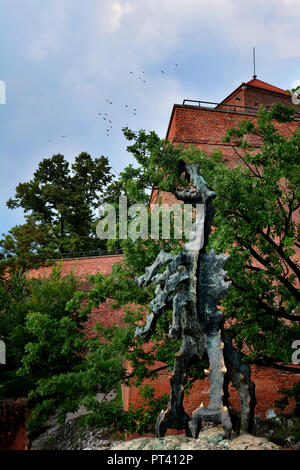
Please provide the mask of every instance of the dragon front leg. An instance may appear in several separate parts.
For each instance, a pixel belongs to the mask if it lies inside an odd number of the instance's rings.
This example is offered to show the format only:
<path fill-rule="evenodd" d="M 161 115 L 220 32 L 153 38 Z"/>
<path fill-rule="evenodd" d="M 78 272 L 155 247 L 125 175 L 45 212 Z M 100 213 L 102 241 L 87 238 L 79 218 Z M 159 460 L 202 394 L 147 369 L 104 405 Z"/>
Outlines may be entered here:
<path fill-rule="evenodd" d="M 171 428 L 179 430 L 184 429 L 188 437 L 193 437 L 189 425 L 190 419 L 189 415 L 185 412 L 183 404 L 184 396 L 184 383 L 185 383 L 188 370 L 194 356 L 202 357 L 203 351 L 202 342 L 193 337 L 185 335 L 180 351 L 176 355 L 176 359 L 173 372 L 170 378 L 170 384 L 171 388 L 170 393 L 170 397 L 167 410 L 161 412 L 157 419 L 155 428 L 157 437 L 163 437 L 167 429 Z"/>

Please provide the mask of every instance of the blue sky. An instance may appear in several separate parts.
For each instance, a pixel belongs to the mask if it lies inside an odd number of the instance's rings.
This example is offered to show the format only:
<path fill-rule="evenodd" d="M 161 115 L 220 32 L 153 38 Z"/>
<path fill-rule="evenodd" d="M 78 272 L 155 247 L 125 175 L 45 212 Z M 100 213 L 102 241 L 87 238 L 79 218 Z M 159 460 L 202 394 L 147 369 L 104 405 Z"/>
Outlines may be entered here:
<path fill-rule="evenodd" d="M 0 156 L 1 160 L 0 187 L 0 233 L 6 232 L 13 226 L 23 222 L 22 210 L 9 210 L 4 203 L 13 195 L 17 183 L 30 180 L 40 160 L 61 152 L 70 162 L 83 150 L 94 156 L 106 155 L 114 169 L 117 173 L 133 160 L 126 150 L 126 142 L 120 129 L 126 125 L 133 129 L 155 130 L 161 137 L 165 136 L 173 103 L 181 103 L 186 98 L 219 102 L 241 83 L 252 78 L 252 46 L 256 47 L 256 67 L 258 78 L 285 89 L 300 79 L 300 0 L 292 0 L 198 0 L 0 0 L 0 79 L 6 83 L 6 104 L 0 104 Z"/>

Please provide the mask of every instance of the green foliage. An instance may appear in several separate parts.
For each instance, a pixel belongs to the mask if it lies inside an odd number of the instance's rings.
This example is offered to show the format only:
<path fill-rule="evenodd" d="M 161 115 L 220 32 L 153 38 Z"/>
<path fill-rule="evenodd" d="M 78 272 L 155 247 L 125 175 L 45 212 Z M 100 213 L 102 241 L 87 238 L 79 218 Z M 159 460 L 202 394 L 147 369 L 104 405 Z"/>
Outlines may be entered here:
<path fill-rule="evenodd" d="M 121 172 L 121 177 L 123 184 L 132 200 L 136 202 L 149 203 L 149 191 L 156 187 L 163 191 L 171 191 L 175 183 L 181 183 L 181 185 L 186 185 L 185 181 L 178 173 L 178 162 L 182 156 L 182 147 L 175 148 L 166 140 L 161 140 L 153 130 L 147 134 L 143 129 L 136 133 L 125 127 L 124 134 L 128 141 L 134 142 L 126 148 L 135 158 L 139 166 L 136 168 L 130 165 Z"/>
<path fill-rule="evenodd" d="M 289 122 L 293 121 L 296 110 L 292 108 L 279 103 L 278 103 L 272 107 L 271 113 L 271 117 L 279 122 Z"/>
<path fill-rule="evenodd" d="M 18 273 L 21 270 L 25 271 L 30 268 L 35 268 L 41 265 L 49 263 L 51 259 L 55 256 L 56 248 L 55 237 L 51 226 L 39 223 L 33 216 L 27 216 L 25 224 L 13 227 L 4 237 L 0 242 L 0 274 L 3 274 L 5 271 Z"/>
<path fill-rule="evenodd" d="M 124 411 L 121 400 L 116 400 L 111 403 L 103 401 L 101 403 L 92 397 L 84 401 L 85 406 L 93 412 L 86 417 L 85 422 L 92 427 L 96 426 L 100 428 L 107 427 L 116 431 L 122 431 L 128 433 L 137 433 L 141 435 L 148 433 L 155 433 L 155 423 L 157 415 L 160 413 L 161 409 L 165 408 L 168 400 L 167 393 L 159 397 L 154 396 L 154 389 L 150 386 L 146 386 L 140 389 L 140 395 L 142 398 L 141 406 L 131 406 L 128 411 Z"/>
<path fill-rule="evenodd" d="M 6 366 L 0 366 L 0 394 L 1 398 L 11 398 L 26 397 L 29 386 L 29 380 L 20 378 L 15 374 L 20 366 L 23 356 L 26 343 L 30 340 L 30 336 L 25 327 L 25 321 L 28 310 L 26 303 L 30 291 L 28 283 L 21 271 L 19 273 L 12 273 L 10 277 L 2 279 L 0 283 L 0 339 L 4 340 L 6 345 Z"/>
<path fill-rule="evenodd" d="M 152 428 L 155 415 L 166 397 L 149 404 L 149 394 L 144 397 L 145 403 L 148 407 L 147 412 L 143 407 L 126 412 L 122 411 L 120 400 L 112 404 L 105 402 L 99 403 L 95 398 L 98 393 L 106 394 L 130 380 L 123 365 L 129 350 L 134 343 L 133 338 L 132 319 L 133 313 L 129 311 L 125 319 L 132 327 L 123 329 L 120 325 L 107 329 L 97 328 L 109 343 L 103 344 L 98 337 L 90 339 L 85 338 L 84 327 L 88 310 L 82 307 L 76 298 L 83 293 L 79 290 L 79 279 L 72 274 L 63 277 L 59 267 L 54 267 L 49 278 L 28 279 L 21 273 L 14 273 L 0 284 L 0 338 L 5 340 L 7 352 L 7 363 L 0 371 L 1 384 L 0 391 L 0 398 L 17 398 L 21 396 L 28 398 L 31 411 L 28 424 L 32 433 L 38 431 L 47 418 L 56 414 L 60 422 L 64 422 L 67 412 L 76 412 L 82 403 L 93 412 L 89 419 L 105 427 L 112 426 L 120 431 L 137 432 Z M 141 377 L 146 377 L 150 375 L 141 363 L 147 357 L 141 346 L 135 351 L 133 363 L 140 368 Z M 153 359 L 149 358 L 148 363 L 153 365 Z M 137 316 L 141 319 L 141 313 L 137 311 Z"/>
<path fill-rule="evenodd" d="M 31 213 L 41 224 L 51 225 L 57 248 L 62 252 L 86 251 L 105 246 L 94 235 L 95 216 L 93 210 L 99 205 L 98 198 L 112 178 L 107 158 L 103 156 L 93 159 L 87 152 L 82 152 L 71 166 L 60 153 L 50 158 L 42 160 L 30 181 L 17 185 L 15 197 L 7 201 L 8 207 L 12 209 L 22 207 L 26 213 Z"/>
<path fill-rule="evenodd" d="M 291 389 L 282 388 L 278 390 L 279 394 L 283 395 L 281 399 L 276 400 L 276 406 L 283 410 L 284 409 L 288 406 L 291 399 L 295 400 L 296 404 L 294 409 L 293 411 L 293 415 L 299 418 L 300 418 L 300 382 L 298 382 L 293 385 Z M 300 431 L 299 429 L 298 432 Z"/>
<path fill-rule="evenodd" d="M 224 301 L 225 316 L 232 326 L 230 332 L 241 346 L 245 344 L 250 352 L 249 361 L 262 360 L 267 364 L 274 362 L 289 363 L 292 354 L 291 343 L 300 335 L 298 308 L 299 297 L 296 282 L 299 277 L 299 268 L 295 256 L 299 246 L 299 228 L 296 222 L 296 215 L 299 211 L 300 147 L 300 136 L 299 127 L 287 138 L 280 135 L 275 125 L 274 119 L 280 122 L 290 121 L 294 111 L 282 105 L 276 105 L 271 112 L 260 109 L 257 124 L 251 121 L 242 121 L 237 128 L 229 129 L 224 137 L 225 142 L 239 145 L 235 149 L 238 161 L 233 169 L 225 165 L 218 151 L 209 158 L 202 152 L 196 149 L 173 148 L 150 133 L 142 131 L 138 134 L 127 133 L 128 139 L 136 141 L 128 149 L 133 152 L 141 166 L 138 171 L 136 184 L 130 168 L 124 171 L 125 182 L 130 179 L 129 191 L 136 195 L 146 190 L 151 179 L 159 190 L 168 190 L 175 184 L 179 184 L 178 163 L 180 158 L 190 162 L 199 161 L 202 174 L 210 187 L 217 193 L 215 204 L 217 214 L 214 223 L 215 228 L 210 240 L 210 247 L 219 252 L 227 252 L 231 255 L 226 267 L 234 285 Z M 259 152 L 253 150 L 251 135 L 260 138 L 262 146 Z"/>
<path fill-rule="evenodd" d="M 210 188 L 216 192 L 214 229 L 209 241 L 209 248 L 231 255 L 226 267 L 233 286 L 222 305 L 229 329 L 228 334 L 233 337 L 240 349 L 247 348 L 249 362 L 268 365 L 290 364 L 292 352 L 292 342 L 300 336 L 299 315 L 297 308 L 299 297 L 296 281 L 299 276 L 299 268 L 295 256 L 300 241 L 296 215 L 299 210 L 299 163 L 300 133 L 298 128 L 287 138 L 279 134 L 275 121 L 284 122 L 290 121 L 293 113 L 287 108 L 277 104 L 271 112 L 260 109 L 256 123 L 249 121 L 241 121 L 237 128 L 229 129 L 223 139 L 229 144 L 234 144 L 238 162 L 233 168 L 225 165 L 218 149 L 209 159 L 201 150 L 193 148 L 174 147 L 164 140 L 160 140 L 154 132 L 124 130 L 125 136 L 131 143 L 128 147 L 139 165 L 136 169 L 131 164 L 121 173 L 122 183 L 132 201 L 149 202 L 149 189 L 154 187 L 161 191 L 171 191 L 174 186 L 181 187 L 185 184 L 178 168 L 181 159 L 191 163 L 199 161 L 202 174 Z M 180 342 L 168 338 L 167 334 L 171 319 L 171 311 L 159 319 L 151 344 L 143 345 L 142 338 L 134 338 L 135 327 L 142 322 L 148 310 L 148 305 L 154 296 L 153 286 L 138 289 L 134 281 L 155 259 L 160 249 L 174 252 L 180 248 L 179 240 L 138 240 L 120 242 L 124 248 L 124 263 L 115 265 L 111 276 L 96 275 L 89 278 L 95 287 L 87 295 L 88 309 L 111 298 L 116 308 L 128 309 L 123 324 L 107 330 L 99 328 L 98 333 L 109 342 L 106 346 L 109 356 L 119 352 L 124 360 L 130 361 L 132 368 L 129 382 L 140 386 L 145 378 L 150 379 L 156 376 L 155 360 L 161 360 L 171 369 L 174 363 L 174 353 L 180 348 Z M 193 365 L 191 381 L 203 378 L 201 370 Z M 259 151 L 254 150 L 252 136 L 260 139 L 262 145 Z"/>
<path fill-rule="evenodd" d="M 150 342 L 144 345 L 144 338 L 134 338 L 135 327 L 142 323 L 149 310 L 148 304 L 154 297 L 154 286 L 138 287 L 134 281 L 155 259 L 161 249 L 175 253 L 182 249 L 182 243 L 175 239 L 138 239 L 109 241 L 111 248 L 116 244 L 124 249 L 124 263 L 115 263 L 111 275 L 96 274 L 88 277 L 94 288 L 88 292 L 79 291 L 75 276 L 64 279 L 54 270 L 50 279 L 29 281 L 15 272 L 0 285 L 0 337 L 8 341 L 9 366 L 1 381 L 1 394 L 26 391 L 32 407 L 32 427 L 38 427 L 43 419 L 57 412 L 61 421 L 68 411 L 75 411 L 82 402 L 93 412 L 88 418 L 102 426 L 111 425 L 122 431 L 143 433 L 153 429 L 156 414 L 165 406 L 167 397 L 154 397 L 151 383 L 161 367 L 172 369 L 180 341 L 168 338 L 172 312 L 168 311 L 159 318 Z M 179 161 L 199 162 L 202 176 L 216 193 L 214 229 L 208 247 L 231 255 L 226 267 L 233 286 L 222 305 L 229 330 L 239 348 L 247 347 L 249 362 L 270 365 L 290 362 L 293 341 L 300 336 L 297 281 L 299 270 L 295 255 L 300 244 L 296 215 L 299 209 L 299 161 L 300 133 L 298 128 L 287 139 L 278 133 L 274 120 L 288 122 L 292 113 L 278 105 L 270 112 L 260 109 L 257 122 L 242 121 L 237 128 L 228 130 L 223 139 L 229 144 L 234 144 L 238 162 L 233 168 L 226 166 L 219 150 L 209 158 L 199 149 L 172 146 L 153 132 L 123 130 L 130 144 L 128 149 L 136 159 L 138 167 L 128 166 L 122 173 L 120 182 L 110 187 L 112 191 L 103 194 L 101 202 L 114 202 L 117 208 L 119 195 L 126 194 L 132 202 L 150 202 L 150 191 L 153 186 L 160 191 L 171 191 L 174 186 L 183 187 L 186 183 L 179 171 Z M 70 177 L 68 166 L 61 155 L 40 165 L 32 181 L 18 186 L 16 199 L 9 202 L 11 207 L 20 205 L 38 216 L 43 223 L 51 223 L 56 237 L 62 236 L 60 248 L 65 249 L 73 235 L 83 241 L 88 234 L 82 226 L 83 219 L 92 221 L 90 209 L 94 205 L 95 186 L 71 202 L 77 190 L 82 192 L 90 163 L 89 157 L 79 158 Z M 105 328 L 97 325 L 95 338 L 85 340 L 82 325 L 92 309 L 108 299 L 112 301 L 112 309 L 122 309 L 125 313 L 121 324 Z M 124 412 L 118 403 L 99 402 L 94 398 L 98 392 L 107 393 L 121 384 L 139 386 L 146 380 L 149 386 L 140 388 L 144 403 L 143 407 Z M 203 379 L 204 362 L 192 365 L 190 378 L 186 385 L 187 392 L 194 381 Z M 63 203 L 51 188 L 50 180 L 59 185 L 59 173 L 65 176 L 61 188 L 65 198 Z M 253 149 L 252 136 L 262 141 L 260 151 Z M 70 213 L 78 214 L 78 227 Z M 130 362 L 132 369 L 127 373 L 126 362 Z M 107 173 L 106 164 L 103 160 L 102 172 Z M 157 366 L 157 360 L 167 365 Z"/>
<path fill-rule="evenodd" d="M 21 273 L 17 274 L 13 273 L 0 283 L 0 338 L 5 341 L 7 354 L 7 364 L 0 369 L 1 381 L 0 394 L 1 398 L 29 397 L 33 415 L 43 420 L 49 416 L 49 412 L 58 411 L 62 413 L 67 405 L 60 402 L 62 392 L 71 399 L 70 391 L 75 384 L 69 383 L 60 391 L 62 381 L 61 377 L 71 375 L 81 367 L 84 362 L 84 355 L 87 348 L 82 324 L 86 319 L 85 313 L 66 310 L 66 304 L 72 298 L 79 287 L 79 280 L 72 274 L 63 277 L 59 267 L 54 267 L 49 278 L 28 279 Z M 54 401 L 49 395 L 55 384 L 56 393 Z"/>

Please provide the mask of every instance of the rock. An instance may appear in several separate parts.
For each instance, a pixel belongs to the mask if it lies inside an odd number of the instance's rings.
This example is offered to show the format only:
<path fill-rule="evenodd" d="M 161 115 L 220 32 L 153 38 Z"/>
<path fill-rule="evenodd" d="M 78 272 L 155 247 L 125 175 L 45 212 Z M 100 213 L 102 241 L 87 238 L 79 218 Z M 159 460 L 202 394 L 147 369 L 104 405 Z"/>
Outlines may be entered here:
<path fill-rule="evenodd" d="M 300 441 L 299 441 L 297 442 L 293 445 L 293 448 L 296 450 L 300 450 Z"/>
<path fill-rule="evenodd" d="M 162 438 L 143 438 L 137 439 L 120 444 L 114 447 L 114 450 L 212 450 L 216 449 L 223 450 L 228 450 L 228 442 L 225 438 L 225 433 L 222 427 L 215 427 L 206 429 L 200 433 L 197 439 L 186 437 L 185 435 L 169 436 Z"/>
<path fill-rule="evenodd" d="M 225 439 L 225 434 L 223 428 L 218 426 L 218 427 L 209 428 L 202 431 L 199 435 L 197 439 L 187 437 L 184 435 L 178 435 L 166 436 L 162 438 L 141 438 L 119 444 L 119 445 L 114 446 L 114 450 L 199 450 L 278 450 L 280 447 L 264 438 L 258 437 L 248 434 L 243 434 L 240 436 L 229 440 Z"/>
<path fill-rule="evenodd" d="M 96 444 L 103 446 L 109 446 L 111 443 L 111 441 L 107 440 L 101 440 Z M 121 442 L 120 440 L 119 442 Z"/>
<path fill-rule="evenodd" d="M 274 409 L 270 408 L 272 409 L 268 409 L 266 413 L 266 418 L 269 419 L 275 418 L 277 415 Z"/>
<path fill-rule="evenodd" d="M 81 424 L 81 418 L 79 417 L 70 420 L 59 426 L 57 420 L 53 420 L 49 423 L 51 427 L 45 431 L 32 441 L 32 450 L 81 450 L 85 449 L 90 450 L 102 450 L 110 448 L 112 440 L 111 436 L 113 431 L 106 428 L 90 427 Z"/>
<path fill-rule="evenodd" d="M 123 443 L 123 441 L 113 441 L 112 443 L 111 441 L 111 446 L 116 446 Z"/>
<path fill-rule="evenodd" d="M 230 442 L 229 447 L 230 450 L 278 450 L 281 448 L 263 437 L 258 437 L 248 434 L 242 434 Z"/>

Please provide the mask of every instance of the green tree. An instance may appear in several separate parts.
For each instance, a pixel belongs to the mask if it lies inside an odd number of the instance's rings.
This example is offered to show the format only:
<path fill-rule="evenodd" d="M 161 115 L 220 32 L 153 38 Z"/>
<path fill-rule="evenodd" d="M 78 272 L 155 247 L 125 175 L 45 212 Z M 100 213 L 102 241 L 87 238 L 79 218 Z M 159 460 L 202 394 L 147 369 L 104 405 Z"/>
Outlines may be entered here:
<path fill-rule="evenodd" d="M 28 283 L 20 270 L 20 273 L 13 272 L 8 276 L 0 278 L 0 339 L 4 341 L 6 346 L 6 365 L 0 365 L 0 398 L 13 398 L 26 397 L 28 386 L 27 381 L 17 377 L 16 372 L 20 366 L 26 344 L 29 339 L 29 335 L 25 330 L 25 320 L 28 310 L 25 301 L 29 294 Z"/>
<path fill-rule="evenodd" d="M 229 336 L 234 337 L 238 347 L 247 351 L 247 362 L 270 366 L 285 370 L 294 370 L 289 367 L 293 351 L 291 343 L 300 336 L 298 302 L 299 267 L 297 257 L 299 250 L 299 227 L 296 220 L 299 209 L 299 164 L 300 132 L 298 127 L 289 137 L 284 137 L 277 131 L 276 122 L 288 122 L 292 120 L 294 111 L 280 105 L 274 107 L 272 113 L 261 109 L 256 122 L 243 120 L 236 128 L 228 130 L 223 139 L 236 150 L 238 162 L 232 169 L 223 162 L 221 151 L 216 151 L 209 159 L 203 151 L 193 148 L 174 147 L 153 132 L 140 131 L 135 133 L 125 128 L 125 135 L 130 142 L 128 149 L 136 159 L 138 167 L 129 166 L 121 174 L 123 184 L 133 201 L 149 203 L 149 188 L 154 186 L 161 191 L 172 191 L 173 187 L 183 184 L 178 165 L 180 159 L 190 162 L 199 162 L 202 174 L 210 187 L 216 192 L 214 230 L 210 238 L 209 247 L 231 255 L 226 268 L 234 286 L 222 304 Z M 145 351 L 142 338 L 134 338 L 134 331 L 137 324 L 143 320 L 149 302 L 154 294 L 152 286 L 141 289 L 135 285 L 134 278 L 143 273 L 145 268 L 153 262 L 160 249 L 173 252 L 181 248 L 177 240 L 161 240 L 157 242 L 149 238 L 145 240 L 124 241 L 124 262 L 114 266 L 112 275 L 106 276 L 99 274 L 90 278 L 94 285 L 93 290 L 87 294 L 89 308 L 112 298 L 115 308 L 127 308 L 123 325 L 107 330 L 100 328 L 99 333 L 109 341 L 106 347 L 111 355 L 118 353 L 132 364 L 133 368 L 130 378 L 135 384 L 141 384 L 144 378 L 155 377 L 155 368 L 149 368 L 157 360 L 165 362 L 170 369 L 173 365 L 174 354 L 179 348 L 178 342 L 167 337 L 171 314 L 159 318 L 156 331 L 153 335 L 151 344 Z M 261 149 L 255 152 L 250 143 L 252 134 L 261 139 Z M 192 377 L 187 386 L 197 378 L 201 378 L 202 364 L 194 366 Z M 78 294 L 74 301 L 82 302 L 82 294 Z"/>
<path fill-rule="evenodd" d="M 239 161 L 233 168 L 227 167 L 219 150 L 209 158 L 199 149 L 174 147 L 154 133 L 123 131 L 130 143 L 128 149 L 136 159 L 138 167 L 129 166 L 121 174 L 122 182 L 113 189 L 117 198 L 122 190 L 129 195 L 131 202 L 149 202 L 149 190 L 154 186 L 161 191 L 169 191 L 185 183 L 178 170 L 180 159 L 200 163 L 201 173 L 217 194 L 215 201 L 216 215 L 209 243 L 217 252 L 228 252 L 231 256 L 225 267 L 234 285 L 222 305 L 228 334 L 234 337 L 239 348 L 246 348 L 249 362 L 289 370 L 293 341 L 299 338 L 298 290 L 299 270 L 297 255 L 300 245 L 298 225 L 295 220 L 299 210 L 299 162 L 300 132 L 298 127 L 287 139 L 278 133 L 276 121 L 290 122 L 293 114 L 288 109 L 276 106 L 271 113 L 261 109 L 256 123 L 244 120 L 237 128 L 229 130 L 224 138 L 228 144 L 233 143 Z M 95 394 L 100 391 L 106 393 L 119 384 L 141 385 L 145 379 L 157 377 L 158 369 L 153 367 L 156 361 L 165 362 L 167 368 L 172 369 L 176 352 L 180 346 L 180 340 L 167 338 L 172 312 L 168 312 L 159 318 L 156 329 L 145 349 L 143 338 L 134 338 L 135 327 L 145 320 L 149 302 L 154 298 L 154 286 L 139 288 L 134 281 L 154 260 L 161 249 L 175 253 L 182 249 L 178 240 L 137 239 L 116 241 L 124 248 L 124 262 L 114 264 L 111 276 L 99 274 L 88 277 L 94 288 L 89 292 L 80 291 L 75 284 L 69 290 L 57 279 L 30 285 L 20 284 L 18 278 L 11 299 L 3 287 L 3 314 L 0 318 L 1 337 L 19 338 L 19 345 L 14 354 L 17 358 L 10 380 L 24 380 L 33 409 L 33 421 L 35 425 L 58 410 L 61 420 L 68 411 L 75 411 L 82 401 L 95 413 L 90 417 L 101 425 L 113 424 L 117 428 L 133 432 L 153 431 L 155 417 L 166 401 L 166 396 L 154 397 L 151 385 L 142 387 L 141 392 L 147 409 L 132 409 L 126 414 L 121 408 L 96 401 Z M 106 328 L 97 325 L 97 336 L 87 342 L 83 337 L 82 324 L 91 310 L 110 299 L 114 308 L 123 308 L 125 313 L 121 324 Z M 204 361 L 194 365 L 186 389 L 196 380 L 203 378 Z M 255 152 L 250 143 L 252 134 L 260 138 L 263 146 Z M 298 386 L 287 393 L 287 399 L 299 392 Z M 129 374 L 124 365 L 130 360 L 133 369 Z M 9 315 L 16 323 L 10 330 Z"/>
<path fill-rule="evenodd" d="M 56 238 L 50 225 L 40 223 L 32 216 L 27 216 L 24 224 L 13 227 L 0 241 L 0 275 L 7 275 L 7 271 L 17 273 L 21 270 L 24 272 L 31 268 L 36 268 L 44 264 L 50 263 L 52 258 L 57 255 Z"/>
<path fill-rule="evenodd" d="M 40 398 L 38 391 L 41 384 L 50 381 L 59 383 L 60 374 L 69 374 L 80 368 L 84 361 L 84 356 L 87 350 L 87 346 L 83 324 L 86 319 L 85 314 L 66 310 L 66 304 L 74 295 L 80 285 L 79 280 L 72 274 L 63 276 L 59 267 L 52 267 L 51 276 L 33 279 L 29 279 L 22 273 L 13 273 L 0 283 L 0 338 L 5 341 L 7 356 L 6 364 L 1 366 L 0 373 L 0 398 L 9 398 L 29 397 L 33 416 L 39 423 L 43 414 L 43 420 L 64 406 L 58 388 L 55 400 Z"/>
<path fill-rule="evenodd" d="M 96 218 L 94 212 L 99 203 L 98 199 L 107 184 L 111 182 L 112 178 L 107 158 L 103 156 L 94 159 L 88 154 L 83 152 L 75 158 L 75 162 L 70 165 L 60 153 L 50 158 L 42 160 L 30 181 L 18 184 L 15 197 L 8 200 L 7 204 L 10 209 L 22 207 L 25 212 L 32 215 L 43 224 L 51 225 L 56 238 L 56 244 L 61 252 L 84 251 L 96 249 L 104 244 L 96 238 L 94 228 Z"/>

